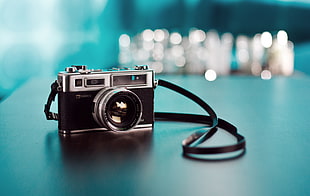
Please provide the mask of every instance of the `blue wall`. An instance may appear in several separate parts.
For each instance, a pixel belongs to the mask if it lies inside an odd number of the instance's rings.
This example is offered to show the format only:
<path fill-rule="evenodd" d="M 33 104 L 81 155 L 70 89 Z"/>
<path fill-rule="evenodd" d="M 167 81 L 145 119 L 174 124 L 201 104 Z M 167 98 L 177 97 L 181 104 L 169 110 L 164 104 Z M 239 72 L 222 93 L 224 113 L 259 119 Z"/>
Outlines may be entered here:
<path fill-rule="evenodd" d="M 147 28 L 164 28 L 186 33 L 191 26 L 206 30 L 215 29 L 221 32 L 232 32 L 235 36 L 240 33 L 250 35 L 267 30 L 274 31 L 285 29 L 296 44 L 310 41 L 310 26 L 306 20 L 310 18 L 310 4 L 305 1 L 285 1 L 275 0 L 271 1 L 235 0 L 117 0 L 91 0 L 87 1 L 79 0 L 46 0 L 42 1 L 32 0 L 5 0 L 0 2 L 0 67 L 1 71 L 0 84 L 0 97 L 9 93 L 28 79 L 35 76 L 47 77 L 55 75 L 58 71 L 71 64 L 86 64 L 94 68 L 103 68 L 117 65 L 118 45 L 119 34 L 126 33 L 133 35 Z M 308 57 L 301 54 L 303 60 L 298 62 L 306 62 Z M 303 65 L 298 65 L 297 68 L 303 69 Z"/>

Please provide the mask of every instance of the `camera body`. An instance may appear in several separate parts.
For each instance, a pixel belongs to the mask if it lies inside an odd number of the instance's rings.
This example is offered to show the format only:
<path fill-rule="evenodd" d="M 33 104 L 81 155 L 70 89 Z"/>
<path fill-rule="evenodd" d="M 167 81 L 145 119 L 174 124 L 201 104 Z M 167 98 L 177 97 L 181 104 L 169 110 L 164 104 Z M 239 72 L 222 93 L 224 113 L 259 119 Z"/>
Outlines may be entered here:
<path fill-rule="evenodd" d="M 58 73 L 58 82 L 59 86 L 58 93 L 58 122 L 59 132 L 64 133 L 71 133 L 95 130 L 106 130 L 123 131 L 135 129 L 152 129 L 154 121 L 154 71 L 149 69 L 143 65 L 141 66 L 136 66 L 132 69 L 113 69 L 105 71 L 99 70 L 91 70 L 86 68 L 86 66 L 77 66 L 67 67 L 66 71 Z"/>

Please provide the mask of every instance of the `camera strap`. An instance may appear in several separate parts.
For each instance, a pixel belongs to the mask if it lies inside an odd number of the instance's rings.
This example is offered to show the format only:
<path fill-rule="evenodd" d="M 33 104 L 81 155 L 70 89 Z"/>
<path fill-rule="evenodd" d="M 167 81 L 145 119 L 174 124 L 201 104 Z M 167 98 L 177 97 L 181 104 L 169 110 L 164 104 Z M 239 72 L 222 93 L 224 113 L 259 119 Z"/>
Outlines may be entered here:
<path fill-rule="evenodd" d="M 155 112 L 155 119 L 165 121 L 172 121 L 185 122 L 198 123 L 208 125 L 207 129 L 200 130 L 195 132 L 185 139 L 182 143 L 183 151 L 183 155 L 188 158 L 196 159 L 201 160 L 223 160 L 237 158 L 243 155 L 245 152 L 246 145 L 245 144 L 245 137 L 239 134 L 236 127 L 230 123 L 222 119 L 218 118 L 216 114 L 212 108 L 199 97 L 181 87 L 166 81 L 162 80 L 158 80 L 158 85 L 169 89 L 183 95 L 196 103 L 202 107 L 209 115 L 186 114 L 174 113 L 169 113 Z M 218 130 L 219 127 L 224 130 L 236 138 L 237 142 L 235 144 L 223 146 L 213 147 L 203 147 L 198 145 L 206 141 L 212 137 Z M 224 154 L 226 153 L 234 153 L 227 156 L 221 156 L 216 158 L 212 157 L 203 157 L 198 155 L 215 155 Z M 239 152 L 235 154 L 235 152 Z"/>
<path fill-rule="evenodd" d="M 51 105 L 54 100 L 55 102 L 55 98 L 58 93 L 58 89 L 59 85 L 57 81 L 57 79 L 53 84 L 52 82 L 51 89 L 50 94 L 49 94 L 47 102 L 45 105 L 44 110 L 45 116 L 46 114 L 46 119 L 49 120 L 56 120 L 57 122 L 58 118 L 58 114 L 56 113 L 52 113 L 50 110 Z"/>
<path fill-rule="evenodd" d="M 164 87 L 183 95 L 196 103 L 204 109 L 209 115 L 185 114 L 177 113 L 173 113 L 155 112 L 155 120 L 160 121 L 169 121 L 184 122 L 197 123 L 207 125 L 206 129 L 200 130 L 195 132 L 185 139 L 182 143 L 183 151 L 183 155 L 188 158 L 203 160 L 222 160 L 236 158 L 242 156 L 245 152 L 246 145 L 245 144 L 245 138 L 239 134 L 236 127 L 230 123 L 222 119 L 218 118 L 216 114 L 212 108 L 205 102 L 200 98 L 192 93 L 176 85 L 171 83 L 164 80 L 158 80 L 156 85 Z M 203 147 L 198 145 L 204 142 L 211 138 L 218 130 L 219 127 L 224 130 L 236 138 L 237 142 L 235 144 L 223 146 L 213 147 Z M 48 97 L 47 103 L 45 104 L 44 111 L 47 120 L 58 120 L 58 114 L 50 111 L 51 105 L 55 98 L 58 93 L 59 86 L 57 79 L 51 86 L 51 91 Z M 215 155 L 229 153 L 233 153 L 236 152 L 240 152 L 227 157 L 217 158 L 199 157 L 199 155 Z"/>

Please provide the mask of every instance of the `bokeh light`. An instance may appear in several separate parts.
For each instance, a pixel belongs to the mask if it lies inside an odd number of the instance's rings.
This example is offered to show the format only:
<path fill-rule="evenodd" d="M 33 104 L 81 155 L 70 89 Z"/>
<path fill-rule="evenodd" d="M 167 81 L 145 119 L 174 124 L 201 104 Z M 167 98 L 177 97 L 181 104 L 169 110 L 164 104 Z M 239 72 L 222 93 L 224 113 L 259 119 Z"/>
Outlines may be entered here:
<path fill-rule="evenodd" d="M 147 41 L 152 41 L 154 38 L 154 32 L 152 30 L 148 29 L 147 29 L 143 31 L 142 35 L 144 40 Z"/>
<path fill-rule="evenodd" d="M 170 37 L 170 41 L 171 43 L 176 45 L 181 43 L 182 41 L 182 35 L 181 37 L 180 33 L 174 32 L 172 33 L 171 33 Z"/>
<path fill-rule="evenodd" d="M 160 29 L 156 29 L 154 32 L 154 40 L 158 42 L 162 42 L 165 38 L 165 32 L 164 31 Z"/>
<path fill-rule="evenodd" d="M 261 44 L 264 46 L 262 47 L 269 48 L 272 46 L 272 37 L 271 33 L 266 31 L 267 32 L 263 32 L 261 36 Z"/>
<path fill-rule="evenodd" d="M 130 41 L 131 43 L 129 35 L 125 34 L 122 34 L 119 38 L 119 44 L 121 47 L 128 48 L 130 45 Z"/>
<path fill-rule="evenodd" d="M 279 32 L 278 30 L 277 37 L 277 41 L 279 45 L 283 45 L 283 46 L 287 45 L 288 41 L 288 36 L 286 32 L 287 31 L 281 30 Z"/>
<path fill-rule="evenodd" d="M 261 78 L 264 80 L 270 80 L 272 77 L 272 75 L 270 71 L 268 70 L 263 70 L 261 73 Z"/>
<path fill-rule="evenodd" d="M 210 69 L 206 71 L 205 74 L 205 79 L 209 81 L 215 81 L 217 77 L 217 75 L 215 71 L 211 69 Z"/>

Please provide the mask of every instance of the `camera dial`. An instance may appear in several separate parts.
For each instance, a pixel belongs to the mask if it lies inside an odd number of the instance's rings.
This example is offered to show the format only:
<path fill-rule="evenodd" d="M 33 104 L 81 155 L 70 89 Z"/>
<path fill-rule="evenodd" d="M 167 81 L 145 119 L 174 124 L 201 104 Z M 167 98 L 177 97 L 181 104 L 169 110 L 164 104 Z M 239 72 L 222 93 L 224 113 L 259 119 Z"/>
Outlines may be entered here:
<path fill-rule="evenodd" d="M 133 68 L 136 70 L 148 70 L 148 66 L 146 65 L 137 65 Z"/>
<path fill-rule="evenodd" d="M 72 65 L 73 68 L 74 66 L 77 70 L 81 71 L 79 70 L 87 70 L 87 66 L 85 65 Z"/>
<path fill-rule="evenodd" d="M 75 73 L 77 70 L 77 68 L 75 67 L 66 67 L 65 70 L 67 73 Z"/>
<path fill-rule="evenodd" d="M 141 101 L 137 95 L 131 91 L 127 89 L 123 88 L 110 88 L 108 89 L 104 89 L 99 92 L 95 97 L 93 101 L 94 103 L 93 116 L 95 120 L 100 126 L 116 131 L 124 131 L 128 130 L 132 128 L 139 123 L 142 115 L 142 105 Z"/>

